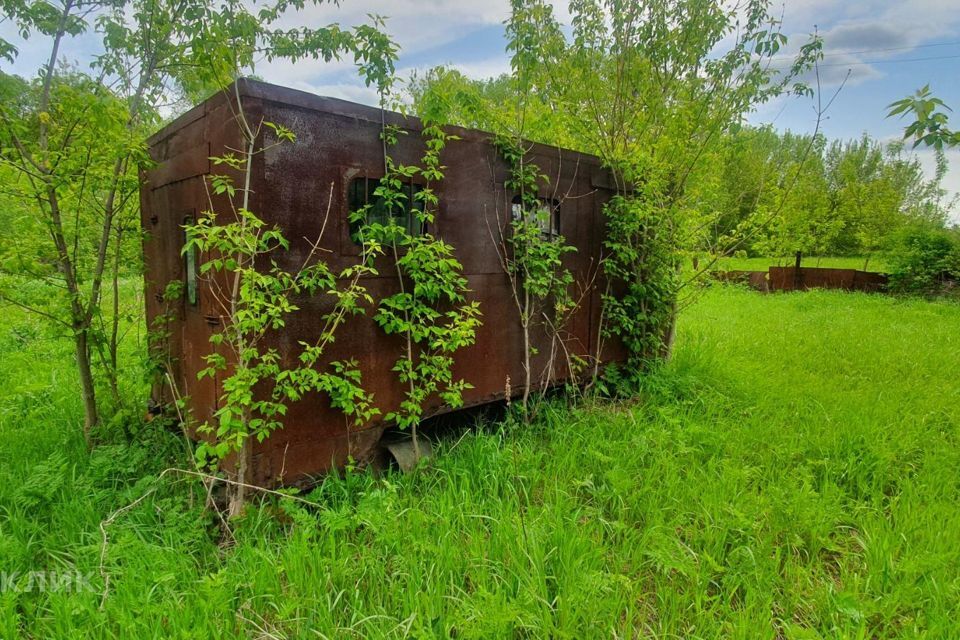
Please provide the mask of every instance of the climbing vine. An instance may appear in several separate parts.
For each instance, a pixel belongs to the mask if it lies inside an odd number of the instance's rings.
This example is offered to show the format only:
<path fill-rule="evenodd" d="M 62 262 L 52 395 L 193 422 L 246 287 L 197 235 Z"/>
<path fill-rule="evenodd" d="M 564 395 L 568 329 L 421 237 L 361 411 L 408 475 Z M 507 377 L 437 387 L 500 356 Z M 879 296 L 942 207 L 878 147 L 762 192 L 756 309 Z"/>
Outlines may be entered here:
<path fill-rule="evenodd" d="M 525 417 L 529 414 L 529 400 L 533 382 L 532 358 L 538 353 L 532 339 L 533 330 L 540 328 L 550 337 L 552 348 L 562 341 L 561 331 L 578 305 L 571 294 L 574 279 L 570 270 L 563 265 L 563 255 L 577 250 L 566 242 L 554 225 L 554 209 L 557 205 L 551 200 L 545 201 L 538 197 L 538 183 L 547 180 L 536 164 L 527 161 L 521 141 L 501 137 L 494 140 L 498 150 L 510 167 L 510 175 L 504 186 L 516 195 L 511 206 L 509 227 L 500 248 L 502 266 L 510 281 L 512 297 L 517 308 L 523 336 L 523 367 L 525 376 L 521 406 Z M 556 353 L 551 353 L 544 377 L 549 382 Z M 572 371 L 574 363 L 568 357 L 568 366 Z"/>
<path fill-rule="evenodd" d="M 650 194 L 632 193 L 625 195 L 616 195 L 606 205 L 604 211 L 607 224 L 607 232 L 604 246 L 607 252 L 604 262 L 605 272 L 614 286 L 603 295 L 605 322 L 602 328 L 605 337 L 616 336 L 627 350 L 628 358 L 626 370 L 630 376 L 635 376 L 646 370 L 650 362 L 665 354 L 670 344 L 674 319 L 677 288 L 679 284 L 678 257 L 671 226 L 673 221 L 669 209 L 657 204 Z"/>
<path fill-rule="evenodd" d="M 320 365 L 324 352 L 348 317 L 362 313 L 364 303 L 371 301 L 360 279 L 376 272 L 366 261 L 335 273 L 317 254 L 318 242 L 299 268 L 287 271 L 273 257 L 290 248 L 280 229 L 267 223 L 250 208 L 250 184 L 254 158 L 275 146 L 295 141 L 294 133 L 281 125 L 265 122 L 255 128 L 248 123 L 239 107 L 237 119 L 246 142 L 245 151 L 212 158 L 213 163 L 243 178 L 240 187 L 229 173 L 209 176 L 210 206 L 194 223 L 186 225 L 185 256 L 195 252 L 200 260 L 199 274 L 214 302 L 220 325 L 210 338 L 212 350 L 205 358 L 206 367 L 198 373 L 199 378 L 221 376 L 221 398 L 212 420 L 198 425 L 198 432 L 210 436 L 196 450 L 201 464 L 217 467 L 232 455 L 234 481 L 228 490 L 230 515 L 241 513 L 246 490 L 251 438 L 261 442 L 280 427 L 289 402 L 310 393 L 321 393 L 358 426 L 378 413 L 371 396 L 361 386 L 361 375 L 356 362 L 351 360 Z M 275 348 L 266 346 L 269 333 L 283 330 L 290 315 L 298 311 L 297 296 L 330 295 L 334 301 L 332 310 L 323 319 L 315 341 L 300 343 L 300 355 L 290 364 Z M 263 127 L 273 133 L 273 142 L 258 147 Z M 226 198 L 225 214 L 218 213 L 214 204 L 215 197 Z"/>
<path fill-rule="evenodd" d="M 462 406 L 462 392 L 472 386 L 453 375 L 454 353 L 474 343 L 481 316 L 478 302 L 467 300 L 468 289 L 462 266 L 455 257 L 453 247 L 431 233 L 439 201 L 435 185 L 443 179 L 444 168 L 439 155 L 451 137 L 439 125 L 425 123 L 421 134 L 427 147 L 420 166 L 397 164 L 387 152 L 405 132 L 397 127 L 384 125 L 381 134 L 384 146 L 385 174 L 374 191 L 378 206 L 389 213 L 385 222 L 370 220 L 371 203 L 351 214 L 351 221 L 360 227 L 360 237 L 385 251 L 395 267 L 399 291 L 377 302 L 374 319 L 386 335 L 399 335 L 403 340 L 403 351 L 392 369 L 405 387 L 404 398 L 397 409 L 384 416 L 402 429 L 410 429 L 418 457 L 417 428 L 430 398 L 436 396 L 453 409 Z M 417 191 L 406 188 L 416 180 L 422 183 Z"/>

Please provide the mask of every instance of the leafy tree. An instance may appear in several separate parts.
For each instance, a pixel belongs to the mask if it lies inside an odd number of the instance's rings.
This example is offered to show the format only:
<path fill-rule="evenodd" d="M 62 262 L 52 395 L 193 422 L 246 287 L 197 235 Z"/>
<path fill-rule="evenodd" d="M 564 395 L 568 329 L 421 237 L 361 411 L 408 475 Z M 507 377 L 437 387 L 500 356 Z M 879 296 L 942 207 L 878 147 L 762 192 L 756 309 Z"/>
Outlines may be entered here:
<path fill-rule="evenodd" d="M 839 230 L 830 206 L 822 157 L 825 141 L 822 136 L 808 136 L 776 133 L 771 127 L 738 129 L 725 138 L 720 146 L 724 172 L 719 195 L 721 210 L 725 211 L 724 224 L 705 249 L 708 255 L 723 254 L 726 247 L 739 245 L 761 255 L 776 257 L 790 255 L 799 250 L 805 253 L 819 253 L 835 239 Z M 696 176 L 690 181 L 696 184 Z"/>
<path fill-rule="evenodd" d="M 925 145 L 941 150 L 945 147 L 953 147 L 960 146 L 960 132 L 950 129 L 947 112 L 951 109 L 939 98 L 935 97 L 930 89 L 929 85 L 925 85 L 913 95 L 892 103 L 888 107 L 888 117 L 911 115 L 916 119 L 905 128 L 904 139 L 914 139 L 914 147 Z"/>
<path fill-rule="evenodd" d="M 944 292 L 947 286 L 956 286 L 960 281 L 960 233 L 956 229 L 950 230 L 916 226 L 902 230 L 896 237 L 888 258 L 891 264 L 890 284 L 893 290 L 899 292 L 926 295 L 936 295 Z"/>
<path fill-rule="evenodd" d="M 4 16 L 17 27 L 22 37 L 47 42 L 49 55 L 36 80 L 28 84 L 22 98 L 6 101 L 0 107 L 0 159 L 14 171 L 5 193 L 44 230 L 39 263 L 30 255 L 39 247 L 25 243 L 9 250 L 3 264 L 26 268 L 17 273 L 49 282 L 55 295 L 48 305 L 38 305 L 18 288 L 6 286 L 2 292 L 3 299 L 40 314 L 64 328 L 73 340 L 84 410 L 84 432 L 88 439 L 101 417 L 94 376 L 93 355 L 104 340 L 103 301 L 104 281 L 112 276 L 116 301 L 118 268 L 124 256 L 123 242 L 134 243 L 133 224 L 139 169 L 149 162 L 144 144 L 146 134 L 158 124 L 158 107 L 177 95 L 195 97 L 224 86 L 252 66 L 256 56 L 294 61 L 305 58 L 330 60 L 345 54 L 353 57 L 365 79 L 377 78 L 392 68 L 395 49 L 376 22 L 346 31 L 337 26 L 280 28 L 286 12 L 304 7 L 300 0 L 251 1 L 153 0 L 26 2 L 11 0 L 3 2 Z M 102 49 L 89 60 L 89 69 L 73 69 L 58 63 L 65 40 L 85 33 L 92 28 L 102 37 Z M 114 389 L 117 366 L 115 345 L 110 345 L 111 357 L 101 359 Z M 0 54 L 12 60 L 18 53 L 11 43 L 2 41 Z M 4 92 L 21 81 L 4 79 Z"/>
<path fill-rule="evenodd" d="M 509 124 L 516 120 L 512 113 L 516 99 L 512 75 L 503 74 L 495 78 L 481 79 L 471 79 L 455 69 L 449 69 L 441 66 L 429 69 L 422 75 L 414 74 L 406 88 L 413 104 L 413 110 L 419 115 L 430 113 L 447 123 L 465 127 L 503 133 Z"/>
<path fill-rule="evenodd" d="M 499 250 L 503 269 L 510 281 L 512 296 L 517 309 L 523 337 L 523 358 L 524 380 L 521 407 L 525 418 L 530 419 L 529 399 L 533 384 L 532 358 L 537 354 L 532 338 L 534 328 L 540 328 L 549 336 L 553 347 L 560 341 L 560 333 L 577 307 L 569 290 L 574 282 L 573 274 L 563 264 L 564 255 L 576 250 L 553 228 L 553 200 L 544 202 L 538 197 L 539 183 L 546 179 L 535 164 L 526 161 L 523 139 L 499 138 L 496 144 L 511 168 L 511 175 L 504 186 L 516 195 L 510 211 L 510 220 L 506 230 L 498 229 L 501 234 Z M 556 353 L 550 352 L 544 383 L 550 381 Z M 568 362 L 571 376 L 575 375 L 572 362 Z"/>
<path fill-rule="evenodd" d="M 121 229 L 129 228 L 137 186 L 136 165 L 145 160 L 138 122 L 131 121 L 128 103 L 83 74 L 73 72 L 49 73 L 29 85 L 25 99 L 13 109 L 7 104 L 0 108 L 2 158 L 15 173 L 6 185 L 7 193 L 45 232 L 7 250 L 6 266 L 16 275 L 47 283 L 53 296 L 44 304 L 35 304 L 20 288 L 6 287 L 1 294 L 4 300 L 40 314 L 63 328 L 73 338 L 84 404 L 86 436 L 99 419 L 94 386 L 92 359 L 96 343 L 104 339 L 95 322 L 102 317 L 101 300 L 111 247 L 119 261 Z M 115 362 L 109 362 L 111 387 L 115 389 Z"/>
<path fill-rule="evenodd" d="M 720 144 L 688 181 L 687 196 L 698 215 L 689 216 L 687 224 L 700 232 L 683 240 L 696 253 L 714 254 L 744 238 L 743 247 L 754 254 L 779 259 L 799 251 L 807 255 L 863 255 L 867 257 L 886 250 L 893 234 L 905 226 L 921 223 L 943 226 L 950 203 L 944 201 L 940 184 L 946 165 L 940 156 L 937 174 L 928 181 L 917 159 L 907 156 L 902 143 L 882 144 L 866 136 L 856 140 L 827 142 L 823 137 L 779 133 L 768 127 L 742 127 L 723 137 Z"/>
<path fill-rule="evenodd" d="M 567 38 L 546 3 L 530 1 L 520 15 L 530 33 L 536 33 L 540 44 L 534 49 L 536 76 L 531 85 L 544 103 L 554 107 L 544 116 L 577 142 L 576 147 L 597 153 L 616 174 L 619 197 L 608 207 L 607 270 L 611 277 L 624 283 L 625 293 L 605 297 L 610 334 L 619 336 L 631 349 L 631 368 L 636 372 L 647 358 L 670 351 L 681 241 L 691 210 L 686 194 L 688 179 L 724 134 L 755 106 L 787 90 L 804 93 L 809 90 L 796 79 L 820 53 L 817 39 L 802 47 L 793 67 L 785 75 L 772 71 L 767 59 L 779 52 L 786 40 L 763 0 L 751 1 L 735 10 L 708 0 L 666 1 L 580 0 L 571 4 L 572 34 Z"/>

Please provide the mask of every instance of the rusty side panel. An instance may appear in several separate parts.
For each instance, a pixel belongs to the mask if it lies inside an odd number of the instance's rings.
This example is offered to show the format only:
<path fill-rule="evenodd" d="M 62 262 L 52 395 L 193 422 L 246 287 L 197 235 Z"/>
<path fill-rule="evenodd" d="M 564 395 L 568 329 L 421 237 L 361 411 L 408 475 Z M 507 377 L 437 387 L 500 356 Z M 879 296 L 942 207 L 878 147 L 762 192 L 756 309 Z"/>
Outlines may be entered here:
<path fill-rule="evenodd" d="M 199 286 L 196 304 L 190 304 L 185 297 L 174 301 L 164 301 L 164 291 L 171 281 L 185 282 L 186 259 L 182 252 L 185 240 L 184 224 L 211 207 L 205 180 L 212 170 L 210 156 L 228 147 L 238 148 L 239 136 L 228 105 L 223 100 L 211 100 L 193 109 L 150 140 L 150 154 L 156 165 L 142 176 L 141 199 L 141 221 L 144 232 L 145 288 L 148 328 L 153 332 L 166 333 L 163 343 L 166 348 L 165 369 L 152 394 L 155 401 L 163 405 L 173 400 L 169 379 L 176 385 L 177 393 L 185 397 L 196 424 L 209 420 L 217 408 L 219 396 L 218 380 L 211 378 L 198 379 L 197 373 L 205 367 L 204 356 L 210 352 L 209 338 L 217 323 L 219 312 L 209 287 Z"/>
<path fill-rule="evenodd" d="M 347 190 L 352 178 L 383 176 L 383 152 L 380 140 L 380 110 L 255 82 L 243 82 L 239 88 L 249 120 L 278 122 L 296 132 L 297 142 L 279 146 L 260 156 L 254 172 L 252 209 L 268 223 L 278 225 L 290 242 L 290 251 L 273 257 L 286 269 L 298 269 L 317 240 L 332 269 L 337 271 L 356 262 L 358 251 L 349 237 Z M 448 144 L 440 159 L 447 169 L 442 183 L 435 185 L 441 204 L 432 233 L 453 245 L 484 318 L 475 345 L 457 352 L 454 373 L 474 386 L 463 394 L 468 407 L 503 398 L 508 385 L 514 395 L 523 390 L 523 340 L 518 311 L 497 253 L 513 195 L 503 187 L 509 170 L 491 143 L 490 134 L 450 127 L 461 139 Z M 151 142 L 157 167 L 147 173 L 142 193 L 148 296 L 148 320 L 162 312 L 154 296 L 167 280 L 183 277 L 181 220 L 208 208 L 203 176 L 212 169 L 201 160 L 239 142 L 228 100 L 217 95 L 155 136 Z M 565 329 L 562 345 L 552 343 L 544 332 L 534 336 L 533 380 L 548 377 L 551 385 L 569 377 L 563 352 L 591 361 L 598 347 L 602 292 L 606 286 L 599 268 L 604 225 L 601 208 L 612 195 L 611 181 L 593 156 L 534 144 L 530 157 L 551 180 L 538 196 L 560 202 L 560 232 L 577 250 L 564 258 L 577 282 L 574 296 L 582 298 L 582 306 Z M 255 483 L 298 482 L 348 461 L 370 459 L 385 426 L 381 421 L 352 428 L 324 397 L 314 396 L 290 405 L 283 429 L 255 447 L 252 457 Z M 365 388 L 374 394 L 375 403 L 384 415 L 398 406 L 404 392 L 392 369 L 402 352 L 399 336 L 385 336 L 372 319 L 373 309 L 350 321 L 338 335 L 327 356 L 328 360 L 359 360 Z M 198 417 L 208 417 L 217 406 L 217 382 L 198 382 L 195 378 L 220 315 L 209 290 L 203 289 L 196 309 L 183 303 L 170 352 L 177 360 L 177 374 Z M 300 311 L 291 316 L 284 331 L 272 334 L 266 347 L 275 347 L 289 366 L 295 364 L 301 341 L 315 337 L 332 301 L 322 296 L 297 300 Z M 387 112 L 386 120 L 409 131 L 390 154 L 400 163 L 418 163 L 424 151 L 418 120 Z M 377 264 L 380 275 L 364 281 L 375 301 L 396 292 L 399 285 L 390 260 Z M 604 361 L 621 360 L 624 352 L 618 343 L 603 344 Z M 427 416 L 447 410 L 436 397 L 427 408 Z"/>
<path fill-rule="evenodd" d="M 774 291 L 783 291 L 804 290 L 814 288 L 841 289 L 843 290 L 872 292 L 881 291 L 886 287 L 888 279 L 886 274 L 867 272 L 851 269 L 842 269 L 803 267 L 769 267 L 769 281 L 770 289 Z"/>

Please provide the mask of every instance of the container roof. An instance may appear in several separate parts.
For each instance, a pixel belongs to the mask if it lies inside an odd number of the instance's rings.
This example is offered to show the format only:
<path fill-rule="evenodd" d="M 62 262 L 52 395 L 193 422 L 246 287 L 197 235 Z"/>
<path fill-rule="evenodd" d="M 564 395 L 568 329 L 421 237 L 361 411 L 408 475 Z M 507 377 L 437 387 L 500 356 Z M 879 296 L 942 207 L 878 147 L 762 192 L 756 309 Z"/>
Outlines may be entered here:
<path fill-rule="evenodd" d="M 379 125 L 382 119 L 388 124 L 392 124 L 411 131 L 419 131 L 423 128 L 420 119 L 416 117 L 336 98 L 324 96 L 248 78 L 241 78 L 172 121 L 149 138 L 148 142 L 151 146 L 169 137 L 177 131 L 200 117 L 208 110 L 218 105 L 230 96 L 246 97 L 372 122 Z M 583 152 L 532 142 L 530 151 L 538 155 L 554 153 L 559 150 L 566 156 L 572 157 L 585 164 L 601 166 L 603 162 L 596 156 Z M 488 140 L 495 135 L 490 132 L 450 125 L 444 125 L 446 131 L 467 140 Z"/>

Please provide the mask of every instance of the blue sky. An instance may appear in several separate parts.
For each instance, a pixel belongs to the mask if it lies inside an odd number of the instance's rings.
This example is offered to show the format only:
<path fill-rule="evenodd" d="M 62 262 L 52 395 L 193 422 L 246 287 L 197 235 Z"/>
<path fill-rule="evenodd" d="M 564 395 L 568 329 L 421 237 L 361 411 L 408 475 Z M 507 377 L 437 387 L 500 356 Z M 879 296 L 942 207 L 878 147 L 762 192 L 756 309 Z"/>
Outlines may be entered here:
<path fill-rule="evenodd" d="M 885 106 L 929 82 L 935 93 L 958 109 L 955 126 L 960 126 L 960 8 L 955 0 L 791 0 L 786 4 L 775 5 L 774 11 L 783 15 L 783 32 L 789 36 L 787 55 L 801 45 L 816 28 L 825 40 L 825 57 L 822 69 L 823 95 L 832 95 L 849 71 L 848 79 L 820 126 L 828 137 L 847 138 L 866 132 L 885 141 L 899 138 L 904 122 L 885 118 Z M 343 0 L 339 9 L 332 6 L 309 7 L 297 16 L 296 23 L 318 25 L 335 21 L 348 25 L 364 22 L 370 12 L 388 17 L 387 28 L 401 46 L 400 68 L 402 76 L 440 64 L 451 65 L 474 77 L 494 76 L 508 69 L 502 22 L 509 12 L 508 0 Z M 273 64 L 258 67 L 258 74 L 270 81 L 322 94 L 371 103 L 376 97 L 357 80 L 350 63 L 303 62 L 295 65 Z M 762 107 L 749 118 L 754 123 L 772 122 L 777 128 L 805 132 L 812 131 L 817 120 L 810 100 L 783 98 Z M 33 73 L 45 53 L 45 42 L 20 43 L 21 55 L 12 70 L 28 75 Z M 65 56 L 83 59 L 96 47 L 96 38 L 87 37 L 69 44 Z M 944 185 L 953 192 L 960 192 L 960 152 L 950 152 L 951 169 Z M 921 150 L 917 155 L 931 172 L 934 165 L 933 153 Z M 10 24 L 0 24 L 0 35 L 11 40 Z M 558 2 L 557 13 L 562 22 L 567 16 L 564 2 Z M 1 67 L 10 71 L 8 62 Z"/>

